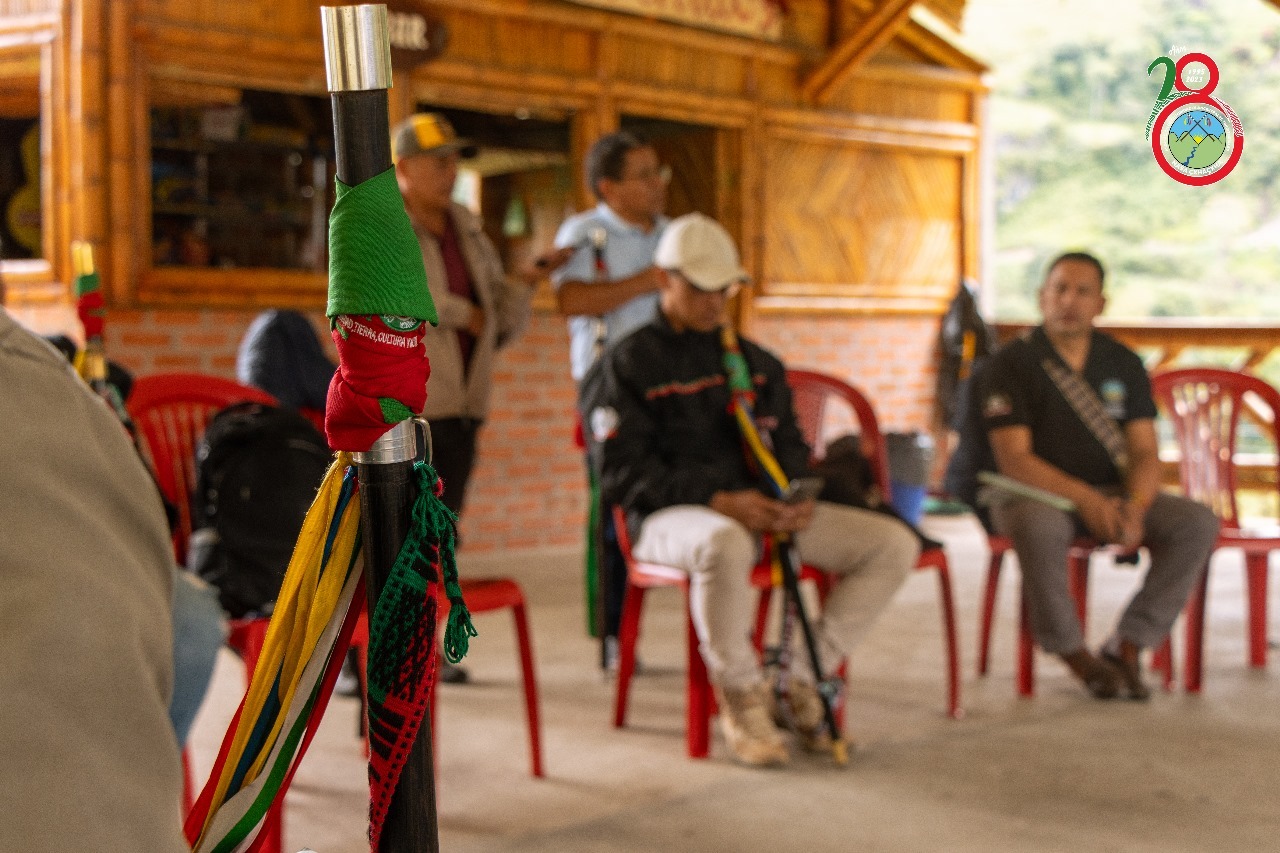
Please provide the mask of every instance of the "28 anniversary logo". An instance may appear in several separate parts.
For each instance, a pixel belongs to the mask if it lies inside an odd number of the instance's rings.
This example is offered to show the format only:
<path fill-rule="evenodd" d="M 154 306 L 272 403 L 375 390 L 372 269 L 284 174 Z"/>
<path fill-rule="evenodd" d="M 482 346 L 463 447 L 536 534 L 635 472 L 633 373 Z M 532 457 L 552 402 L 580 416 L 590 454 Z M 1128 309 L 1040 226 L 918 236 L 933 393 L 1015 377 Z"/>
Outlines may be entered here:
<path fill-rule="evenodd" d="M 1228 175 L 1239 161 L 1244 148 L 1244 134 L 1240 120 L 1226 103 L 1212 95 L 1219 79 L 1219 71 L 1214 61 L 1204 53 L 1188 53 L 1176 62 L 1167 56 L 1158 57 L 1148 68 L 1148 76 L 1158 67 L 1164 67 L 1165 78 L 1148 123 L 1147 132 L 1156 161 L 1172 179 L 1191 186 L 1203 186 L 1217 182 Z M 1197 61 L 1207 69 L 1207 81 L 1199 89 L 1187 85 L 1185 74 L 1187 67 Z"/>

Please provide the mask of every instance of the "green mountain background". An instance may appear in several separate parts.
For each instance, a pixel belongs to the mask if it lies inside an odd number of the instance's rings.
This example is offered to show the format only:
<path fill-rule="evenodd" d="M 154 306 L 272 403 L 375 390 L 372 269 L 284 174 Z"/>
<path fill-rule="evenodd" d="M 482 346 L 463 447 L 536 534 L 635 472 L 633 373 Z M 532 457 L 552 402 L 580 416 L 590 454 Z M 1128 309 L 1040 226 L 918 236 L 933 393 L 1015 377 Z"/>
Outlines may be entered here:
<path fill-rule="evenodd" d="M 1193 137 L 1189 131 L 1179 136 L 1169 133 L 1169 150 L 1180 163 L 1192 168 L 1205 168 L 1214 164 L 1224 154 L 1226 147 L 1226 139 L 1210 135 L 1203 137 L 1198 143 Z"/>
<path fill-rule="evenodd" d="M 1108 267 L 1109 317 L 1278 318 L 1280 312 L 1280 9 L 1258 0 L 968 0 L 964 37 L 994 68 L 989 124 L 995 154 L 995 265 L 984 287 L 994 287 L 996 317 L 1024 321 L 1037 317 L 1036 294 L 1046 261 L 1065 248 L 1086 248 L 1097 253 Z M 1144 129 L 1164 77 L 1159 69 L 1148 78 L 1146 67 L 1160 55 L 1180 56 L 1191 51 L 1208 53 L 1221 72 L 1215 95 L 1231 106 L 1243 123 L 1247 144 L 1241 161 L 1228 177 L 1208 187 L 1188 187 L 1169 178 L 1155 161 Z M 1280 381 L 1280 364 L 1273 358 L 1265 371 Z M 1196 158 L 1213 156 L 1213 150 L 1201 149 Z"/>

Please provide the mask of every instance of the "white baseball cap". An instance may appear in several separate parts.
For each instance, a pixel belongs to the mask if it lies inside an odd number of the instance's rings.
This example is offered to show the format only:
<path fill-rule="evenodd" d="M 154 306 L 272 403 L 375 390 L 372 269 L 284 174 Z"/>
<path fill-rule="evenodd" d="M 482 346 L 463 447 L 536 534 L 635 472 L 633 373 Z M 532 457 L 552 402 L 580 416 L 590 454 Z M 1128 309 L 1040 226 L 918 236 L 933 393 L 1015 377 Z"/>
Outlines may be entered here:
<path fill-rule="evenodd" d="M 718 292 L 749 279 L 748 275 L 741 265 L 736 247 L 728 232 L 716 221 L 700 213 L 695 212 L 676 218 L 668 224 L 659 241 L 655 254 L 655 265 L 663 269 L 677 271 L 698 289 L 708 292 Z"/>

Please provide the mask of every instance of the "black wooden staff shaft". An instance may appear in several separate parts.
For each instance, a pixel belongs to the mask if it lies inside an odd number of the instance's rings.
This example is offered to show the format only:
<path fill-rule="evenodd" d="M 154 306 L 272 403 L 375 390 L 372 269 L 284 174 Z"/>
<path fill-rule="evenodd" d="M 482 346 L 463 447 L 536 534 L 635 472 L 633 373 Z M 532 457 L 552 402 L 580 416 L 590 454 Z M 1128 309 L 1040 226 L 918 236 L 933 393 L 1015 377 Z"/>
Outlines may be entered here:
<path fill-rule="evenodd" d="M 842 764 L 847 760 L 843 743 L 842 733 L 838 727 L 834 711 L 834 698 L 823 689 L 823 669 L 818 655 L 817 640 L 800 594 L 799 580 L 800 568 L 793 544 L 789 539 L 775 537 L 773 547 L 781 549 L 780 558 L 787 607 L 794 607 L 794 613 L 801 629 L 813 675 L 823 707 L 824 719 L 833 742 L 833 754 L 837 763 Z"/>
<path fill-rule="evenodd" d="M 413 478 L 413 461 L 357 465 L 362 516 L 361 527 L 365 565 L 368 608 L 370 622 L 380 592 L 410 528 L 412 504 L 416 496 Z M 428 710 L 403 769 L 383 826 L 379 853 L 437 853 L 439 845 L 430 714 Z M 386 89 L 331 93 L 335 130 L 337 178 L 347 185 L 356 185 L 391 168 L 390 135 Z"/>

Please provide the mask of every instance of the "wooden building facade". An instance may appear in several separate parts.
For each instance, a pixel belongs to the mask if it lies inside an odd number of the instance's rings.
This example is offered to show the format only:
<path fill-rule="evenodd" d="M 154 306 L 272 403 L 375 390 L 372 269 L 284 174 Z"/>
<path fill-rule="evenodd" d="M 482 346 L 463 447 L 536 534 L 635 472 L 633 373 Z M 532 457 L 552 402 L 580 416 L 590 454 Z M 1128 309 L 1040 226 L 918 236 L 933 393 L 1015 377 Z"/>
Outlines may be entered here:
<path fill-rule="evenodd" d="M 737 308 L 745 330 L 790 363 L 839 373 L 869 391 L 889 428 L 929 428 L 937 319 L 962 276 L 979 277 L 983 68 L 957 37 L 963 0 L 550 0 L 402 0 L 389 6 L 431 43 L 427 60 L 399 67 L 390 96 L 392 121 L 420 109 L 441 110 L 484 149 L 463 189 L 512 265 L 549 244 L 563 216 L 594 203 L 581 179 L 581 156 L 598 134 L 630 127 L 649 135 L 673 171 L 668 212 L 702 211 L 720 219 L 738 237 L 753 283 Z M 325 295 L 325 222 L 332 195 L 332 157 L 318 8 L 316 0 L 0 0 L 0 200 L 5 208 L 3 275 L 11 311 L 38 329 L 69 328 L 70 242 L 94 243 L 108 301 L 109 354 L 137 371 L 196 370 L 231 375 L 237 341 L 256 310 L 272 305 L 319 312 Z M 581 462 L 571 444 L 573 398 L 564 325 L 544 290 L 530 332 L 500 359 L 494 408 L 463 527 L 469 548 L 564 546 L 578 541 L 583 504 Z M 33 183 L 38 211 L 31 229 Z"/>

